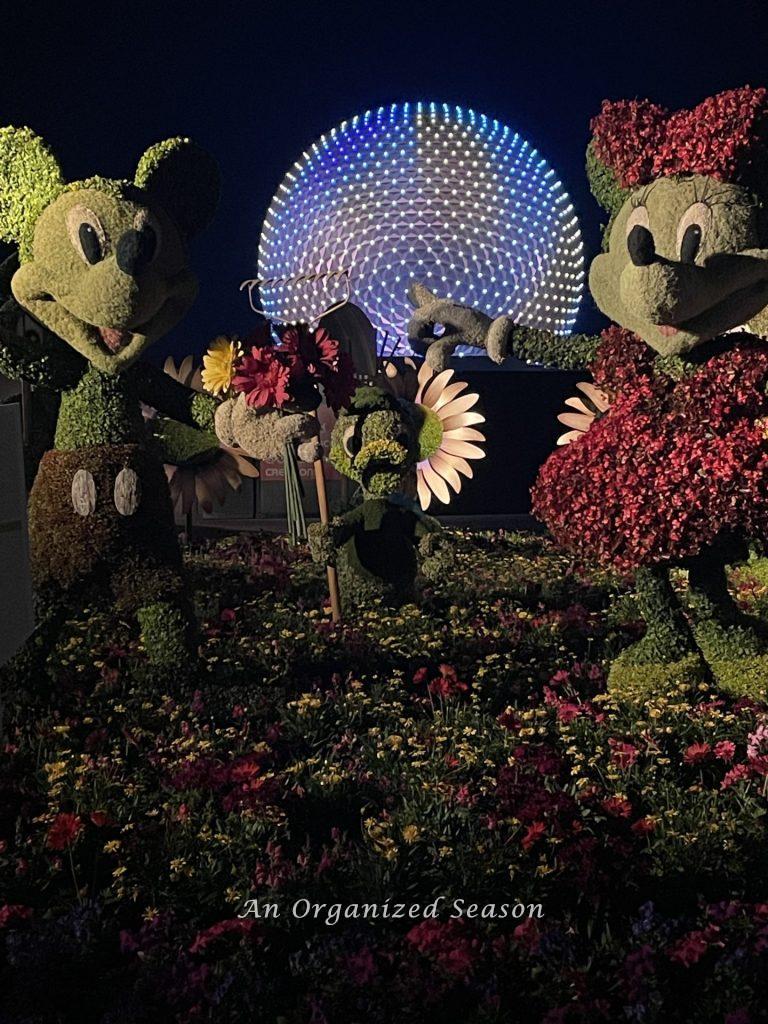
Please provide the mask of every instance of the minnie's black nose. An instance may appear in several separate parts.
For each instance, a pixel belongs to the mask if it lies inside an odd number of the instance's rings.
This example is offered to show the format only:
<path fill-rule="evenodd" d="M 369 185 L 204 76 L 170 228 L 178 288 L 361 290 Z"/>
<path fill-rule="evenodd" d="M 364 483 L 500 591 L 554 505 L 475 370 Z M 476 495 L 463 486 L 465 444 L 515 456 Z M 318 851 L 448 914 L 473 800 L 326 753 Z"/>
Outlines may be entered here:
<path fill-rule="evenodd" d="M 149 263 L 155 254 L 156 246 L 156 235 L 151 226 L 146 225 L 139 231 L 132 229 L 122 235 L 116 247 L 116 261 L 119 268 L 129 276 L 134 276 Z"/>
<path fill-rule="evenodd" d="M 657 258 L 653 236 L 649 229 L 641 225 L 635 225 L 627 236 L 627 246 L 631 261 L 636 266 L 647 266 L 655 262 Z"/>

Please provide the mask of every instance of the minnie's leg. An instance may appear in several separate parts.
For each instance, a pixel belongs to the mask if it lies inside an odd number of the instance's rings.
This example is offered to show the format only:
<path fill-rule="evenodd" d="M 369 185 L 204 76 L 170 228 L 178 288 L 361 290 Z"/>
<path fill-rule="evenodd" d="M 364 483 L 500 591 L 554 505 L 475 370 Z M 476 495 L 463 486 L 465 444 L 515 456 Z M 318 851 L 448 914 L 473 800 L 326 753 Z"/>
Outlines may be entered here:
<path fill-rule="evenodd" d="M 726 563 L 722 554 L 710 549 L 691 560 L 689 572 L 689 600 L 695 639 L 716 681 L 723 690 L 738 695 L 764 699 L 768 689 L 768 645 L 763 624 L 743 613 L 735 603 L 728 589 Z"/>
<path fill-rule="evenodd" d="M 679 600 L 671 584 L 668 568 L 655 567 L 637 571 L 635 581 L 636 600 L 646 625 L 646 632 L 642 639 L 623 651 L 614 662 L 609 673 L 609 689 L 616 697 L 634 700 L 640 700 L 675 687 L 702 681 L 706 675 L 706 669 L 697 650 L 695 641 Z"/>

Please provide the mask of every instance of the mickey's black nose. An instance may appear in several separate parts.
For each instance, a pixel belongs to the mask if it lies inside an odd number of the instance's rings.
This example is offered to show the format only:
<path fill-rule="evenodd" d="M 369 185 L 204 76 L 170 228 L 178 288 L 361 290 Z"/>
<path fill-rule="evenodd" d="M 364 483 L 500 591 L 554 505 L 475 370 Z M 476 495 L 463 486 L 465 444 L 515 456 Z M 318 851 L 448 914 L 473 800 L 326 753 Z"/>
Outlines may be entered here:
<path fill-rule="evenodd" d="M 139 231 L 131 229 L 122 235 L 116 247 L 116 261 L 119 268 L 129 276 L 134 276 L 150 262 L 154 255 L 156 248 L 156 235 L 151 226 L 146 225 Z"/>
<path fill-rule="evenodd" d="M 627 246 L 631 261 L 636 266 L 647 266 L 655 262 L 657 258 L 653 236 L 649 229 L 641 225 L 635 225 L 627 236 Z"/>

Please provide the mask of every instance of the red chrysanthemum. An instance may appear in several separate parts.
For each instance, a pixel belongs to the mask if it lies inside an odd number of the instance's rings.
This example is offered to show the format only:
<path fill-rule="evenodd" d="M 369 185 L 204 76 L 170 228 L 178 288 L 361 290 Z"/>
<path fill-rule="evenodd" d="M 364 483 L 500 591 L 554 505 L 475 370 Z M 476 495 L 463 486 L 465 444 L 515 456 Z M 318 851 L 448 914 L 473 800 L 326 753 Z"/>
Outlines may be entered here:
<path fill-rule="evenodd" d="M 252 346 L 250 354 L 243 356 L 238 365 L 236 373 L 232 381 L 233 390 L 244 394 L 247 404 L 259 408 L 283 406 L 290 398 L 291 369 L 280 360 L 272 346 Z"/>
<path fill-rule="evenodd" d="M 326 371 L 320 376 L 327 403 L 334 412 L 338 413 L 341 408 L 348 406 L 357 385 L 355 377 L 353 360 L 348 353 L 340 352 L 337 359 L 336 368 L 332 371 Z"/>
<path fill-rule="evenodd" d="M 322 386 L 328 405 L 336 412 L 348 403 L 355 388 L 354 365 L 350 356 L 341 350 L 340 343 L 331 337 L 325 329 L 319 328 L 312 332 L 307 325 L 301 324 L 285 328 L 281 335 L 281 350 L 296 359 L 306 373 Z"/>
<path fill-rule="evenodd" d="M 746 335 L 725 354 L 714 356 L 689 377 L 676 381 L 660 373 L 630 372 L 615 397 L 609 411 L 580 439 L 552 454 L 542 467 L 532 493 L 534 513 L 545 522 L 560 543 L 578 555 L 628 571 L 644 565 L 675 562 L 696 554 L 721 534 L 738 533 L 761 540 L 768 532 L 768 445 L 763 418 L 768 410 L 765 389 L 768 379 L 768 345 Z M 619 339 L 615 329 L 607 333 L 609 346 Z"/>
<path fill-rule="evenodd" d="M 324 370 L 335 370 L 339 353 L 339 342 L 334 339 L 322 328 L 312 331 L 305 323 L 284 328 L 281 333 L 281 350 L 299 358 L 307 372 L 312 376 L 319 377 Z"/>
<path fill-rule="evenodd" d="M 691 110 L 681 110 L 671 113 L 649 101 L 604 101 L 600 113 L 591 122 L 593 151 L 599 160 L 614 171 L 620 185 L 626 189 L 646 184 L 661 176 L 681 174 L 702 174 L 759 190 L 765 188 L 764 174 L 768 166 L 768 90 L 746 86 L 711 96 Z"/>

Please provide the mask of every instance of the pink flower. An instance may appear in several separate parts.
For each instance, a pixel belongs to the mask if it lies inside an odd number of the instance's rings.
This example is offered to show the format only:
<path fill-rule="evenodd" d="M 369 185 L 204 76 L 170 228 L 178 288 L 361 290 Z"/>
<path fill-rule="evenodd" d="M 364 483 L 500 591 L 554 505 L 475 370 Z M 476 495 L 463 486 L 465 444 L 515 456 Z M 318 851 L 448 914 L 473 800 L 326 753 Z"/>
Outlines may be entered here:
<path fill-rule="evenodd" d="M 242 919 L 235 918 L 223 920 L 198 933 L 189 948 L 189 952 L 193 954 L 201 953 L 211 944 L 224 936 L 231 935 L 242 937 L 251 933 L 255 926 L 255 922 L 252 918 Z"/>
<path fill-rule="evenodd" d="M 651 833 L 656 829 L 656 824 L 654 820 L 646 816 L 635 821 L 631 827 L 632 832 L 639 835 L 646 835 Z"/>
<path fill-rule="evenodd" d="M 538 948 L 540 937 L 539 927 L 534 917 L 530 917 L 515 927 L 512 934 L 516 942 L 530 951 L 534 951 Z"/>
<path fill-rule="evenodd" d="M 233 390 L 245 394 L 246 404 L 259 408 L 283 407 L 290 399 L 289 388 L 291 376 L 290 368 L 279 360 L 272 346 L 253 346 L 250 355 L 244 355 L 238 364 L 237 372 L 232 381 Z"/>
<path fill-rule="evenodd" d="M 714 925 L 709 925 L 701 930 L 693 930 L 679 940 L 669 954 L 669 959 L 686 967 L 691 966 L 699 961 L 712 945 L 723 947 L 723 942 L 715 941 L 720 929 Z"/>
<path fill-rule="evenodd" d="M 724 1024 L 751 1024 L 753 1018 L 747 1008 L 740 1008 L 727 1014 Z"/>
<path fill-rule="evenodd" d="M 69 848 L 77 838 L 82 828 L 81 819 L 74 813 L 60 813 L 56 817 L 48 830 L 46 838 L 46 845 L 51 849 L 60 851 Z"/>
<path fill-rule="evenodd" d="M 753 732 L 748 735 L 747 742 L 747 757 L 751 767 L 761 774 L 768 774 L 768 725 L 761 722 Z"/>
<path fill-rule="evenodd" d="M 714 752 L 716 757 L 726 763 L 729 763 L 733 761 L 736 751 L 736 746 L 732 741 L 724 740 L 719 742 L 715 745 Z"/>
<path fill-rule="evenodd" d="M 0 907 L 0 930 L 4 929 L 15 922 L 20 922 L 28 920 L 32 914 L 32 908 L 19 904 L 6 904 Z"/>
<path fill-rule="evenodd" d="M 466 692 L 468 688 L 467 684 L 459 680 L 456 670 L 452 666 L 442 663 L 439 667 L 440 676 L 432 679 L 427 688 L 430 694 L 439 696 L 445 699 L 452 698 L 463 692 Z"/>
<path fill-rule="evenodd" d="M 705 742 L 699 742 L 689 745 L 686 749 L 683 756 L 684 763 L 691 765 L 697 765 L 708 759 L 711 751 L 710 745 Z"/>
<path fill-rule="evenodd" d="M 477 960 L 479 943 L 477 939 L 471 936 L 463 922 L 458 920 L 441 921 L 434 919 L 427 919 L 413 927 L 406 935 L 406 940 L 422 954 L 432 959 L 447 973 L 456 977 L 467 977 L 472 971 Z"/>
<path fill-rule="evenodd" d="M 377 971 L 375 959 L 370 947 L 366 945 L 360 950 L 348 956 L 346 962 L 348 973 L 353 983 L 358 986 L 363 986 L 368 984 L 376 977 Z"/>
<path fill-rule="evenodd" d="M 750 778 L 753 773 L 751 767 L 745 764 L 738 764 L 726 773 L 721 783 L 721 789 L 725 789 L 729 788 L 736 783 Z"/>
<path fill-rule="evenodd" d="M 636 762 L 639 753 L 637 748 L 631 744 L 611 738 L 609 738 L 608 743 L 612 751 L 611 758 L 612 763 L 622 769 L 628 769 Z"/>
<path fill-rule="evenodd" d="M 529 851 L 535 844 L 546 832 L 546 827 L 544 823 L 540 821 L 536 821 L 527 827 L 526 832 L 521 841 L 521 845 L 525 851 Z"/>
<path fill-rule="evenodd" d="M 602 801 L 601 805 L 604 811 L 609 815 L 613 817 L 624 818 L 630 817 L 632 810 L 632 805 L 630 801 L 625 798 L 614 795 Z"/>
<path fill-rule="evenodd" d="M 324 370 L 335 370 L 337 366 L 340 346 L 338 341 L 332 339 L 326 330 L 322 328 L 312 331 L 305 323 L 294 326 L 289 326 L 283 329 L 281 335 L 281 350 L 298 358 L 307 372 L 312 376 L 319 377 Z"/>

